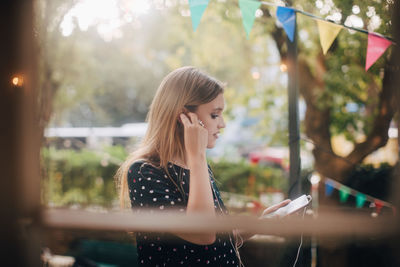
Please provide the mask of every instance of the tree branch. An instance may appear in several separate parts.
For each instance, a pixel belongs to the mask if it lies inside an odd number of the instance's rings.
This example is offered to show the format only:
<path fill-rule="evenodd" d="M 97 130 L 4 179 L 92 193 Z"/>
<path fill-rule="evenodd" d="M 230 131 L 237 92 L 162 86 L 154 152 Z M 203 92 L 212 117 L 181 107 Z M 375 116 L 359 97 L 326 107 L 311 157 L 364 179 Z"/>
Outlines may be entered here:
<path fill-rule="evenodd" d="M 393 70 L 390 66 L 395 64 L 393 54 L 395 53 L 392 53 L 388 63 L 385 66 L 384 76 L 382 85 L 382 89 L 379 95 L 378 113 L 374 120 L 372 129 L 370 133 L 364 142 L 356 144 L 354 150 L 346 158 L 352 162 L 359 163 L 368 155 L 379 148 L 383 146 L 387 143 L 388 139 L 388 131 L 390 124 L 395 112 L 394 108 L 391 102 L 394 97 L 395 97 L 395 93 L 391 86 L 397 74 L 398 76 L 398 71 Z"/>

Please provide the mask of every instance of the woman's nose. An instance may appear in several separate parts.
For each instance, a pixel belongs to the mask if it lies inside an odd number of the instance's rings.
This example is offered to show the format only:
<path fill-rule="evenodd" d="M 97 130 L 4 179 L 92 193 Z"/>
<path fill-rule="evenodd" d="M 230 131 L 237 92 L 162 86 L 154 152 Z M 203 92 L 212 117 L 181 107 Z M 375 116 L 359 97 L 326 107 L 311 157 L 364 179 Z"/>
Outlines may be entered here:
<path fill-rule="evenodd" d="M 221 117 L 221 120 L 218 126 L 218 128 L 225 128 L 226 127 L 225 122 L 223 117 Z"/>

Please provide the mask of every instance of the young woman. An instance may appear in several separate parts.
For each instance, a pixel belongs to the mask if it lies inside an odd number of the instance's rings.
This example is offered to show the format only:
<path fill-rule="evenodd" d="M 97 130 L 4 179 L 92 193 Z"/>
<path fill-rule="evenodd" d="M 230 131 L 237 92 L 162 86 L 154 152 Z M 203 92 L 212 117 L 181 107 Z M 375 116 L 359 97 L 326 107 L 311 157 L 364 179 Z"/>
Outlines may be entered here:
<path fill-rule="evenodd" d="M 207 75 L 194 67 L 182 67 L 168 74 L 161 83 L 151 104 L 147 119 L 148 127 L 146 134 L 139 147 L 126 161 L 121 167 L 118 174 L 121 182 L 121 202 L 129 194 L 133 211 L 140 212 L 144 210 L 161 212 L 172 210 L 188 214 L 202 214 L 210 216 L 223 215 L 228 213 L 222 201 L 211 170 L 206 162 L 206 149 L 214 147 L 221 129 L 226 126 L 222 114 L 224 108 L 223 85 L 217 80 Z M 211 232 L 206 234 L 163 233 L 159 234 L 136 233 L 139 266 L 241 266 L 237 245 L 238 241 L 238 231 L 226 233 Z M 265 214 L 289 203 L 285 201 L 263 212 Z"/>

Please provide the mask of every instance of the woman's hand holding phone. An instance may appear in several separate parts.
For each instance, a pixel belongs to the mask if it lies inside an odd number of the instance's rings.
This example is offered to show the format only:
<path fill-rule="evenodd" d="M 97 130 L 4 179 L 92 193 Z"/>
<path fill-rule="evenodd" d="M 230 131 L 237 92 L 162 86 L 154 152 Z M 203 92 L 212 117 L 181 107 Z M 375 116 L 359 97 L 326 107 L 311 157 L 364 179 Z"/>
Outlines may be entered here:
<path fill-rule="evenodd" d="M 198 117 L 195 113 L 190 112 L 186 114 L 184 113 L 180 113 L 180 118 L 184 127 L 184 137 L 185 149 L 188 157 L 204 156 L 207 146 L 208 140 L 208 131 L 203 127 L 205 126 L 200 125 Z"/>
<path fill-rule="evenodd" d="M 261 218 L 274 218 L 276 217 L 281 218 L 296 212 L 303 208 L 307 208 L 305 207 L 311 202 L 312 198 L 310 195 L 307 195 L 303 194 L 303 195 L 295 199 L 288 202 L 286 200 L 282 202 L 267 209 L 264 213 Z"/>
<path fill-rule="evenodd" d="M 279 217 L 278 215 L 274 215 L 272 214 L 280 208 L 288 205 L 291 201 L 290 199 L 287 199 L 279 203 L 269 207 L 263 211 L 263 212 L 260 218 L 262 219 L 269 218 Z M 271 216 L 268 216 L 269 215 Z"/>

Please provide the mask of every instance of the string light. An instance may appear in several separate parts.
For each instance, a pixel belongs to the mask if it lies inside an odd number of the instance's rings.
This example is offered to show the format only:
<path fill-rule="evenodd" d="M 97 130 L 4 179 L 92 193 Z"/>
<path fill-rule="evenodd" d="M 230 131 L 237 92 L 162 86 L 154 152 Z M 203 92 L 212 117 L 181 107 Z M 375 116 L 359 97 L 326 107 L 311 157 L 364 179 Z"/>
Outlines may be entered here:
<path fill-rule="evenodd" d="M 23 77 L 19 75 L 16 75 L 12 77 L 11 81 L 12 85 L 18 87 L 22 87 L 24 83 L 24 81 Z"/>

